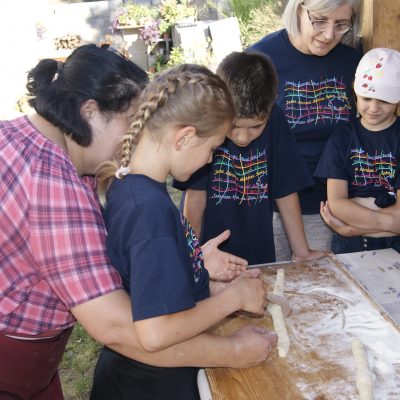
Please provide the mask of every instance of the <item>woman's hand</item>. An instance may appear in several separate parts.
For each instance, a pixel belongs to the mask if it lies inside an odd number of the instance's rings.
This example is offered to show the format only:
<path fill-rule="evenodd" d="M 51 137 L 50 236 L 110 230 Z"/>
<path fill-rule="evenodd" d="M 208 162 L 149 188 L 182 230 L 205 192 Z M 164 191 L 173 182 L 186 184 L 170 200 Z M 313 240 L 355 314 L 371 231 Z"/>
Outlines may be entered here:
<path fill-rule="evenodd" d="M 232 368 L 246 368 L 254 366 L 266 360 L 268 357 L 273 347 L 276 346 L 278 339 L 276 333 L 268 330 L 266 328 L 252 325 L 248 325 L 237 331 L 228 338 L 234 341 L 234 355 L 235 364 L 229 366 Z"/>
<path fill-rule="evenodd" d="M 228 229 L 216 237 L 210 240 L 202 246 L 205 266 L 209 273 L 210 279 L 217 281 L 230 282 L 246 270 L 247 265 L 247 261 L 241 258 L 220 250 L 218 246 L 229 238 L 230 234 Z"/>

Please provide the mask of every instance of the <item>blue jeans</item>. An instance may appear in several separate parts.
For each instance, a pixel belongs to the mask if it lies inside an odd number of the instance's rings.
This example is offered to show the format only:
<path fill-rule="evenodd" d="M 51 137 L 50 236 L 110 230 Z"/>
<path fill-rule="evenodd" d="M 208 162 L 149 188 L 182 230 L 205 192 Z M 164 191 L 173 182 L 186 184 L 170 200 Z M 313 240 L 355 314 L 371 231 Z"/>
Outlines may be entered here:
<path fill-rule="evenodd" d="M 372 250 L 376 250 L 388 248 L 392 248 L 400 253 L 400 236 L 386 237 L 382 237 L 378 238 L 361 236 L 349 237 L 344 237 L 334 232 L 332 239 L 332 251 L 336 254 L 358 252 Z"/>

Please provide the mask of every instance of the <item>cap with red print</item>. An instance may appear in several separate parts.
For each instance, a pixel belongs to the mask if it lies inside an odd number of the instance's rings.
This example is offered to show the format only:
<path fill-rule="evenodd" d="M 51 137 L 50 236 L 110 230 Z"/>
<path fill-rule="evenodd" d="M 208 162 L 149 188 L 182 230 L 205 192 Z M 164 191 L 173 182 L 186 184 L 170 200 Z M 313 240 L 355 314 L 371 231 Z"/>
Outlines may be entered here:
<path fill-rule="evenodd" d="M 391 103 L 396 103 L 400 102 L 400 52 L 386 48 L 375 48 L 366 53 L 360 61 L 356 71 L 354 86 L 355 93 L 363 97 L 373 98 Z"/>

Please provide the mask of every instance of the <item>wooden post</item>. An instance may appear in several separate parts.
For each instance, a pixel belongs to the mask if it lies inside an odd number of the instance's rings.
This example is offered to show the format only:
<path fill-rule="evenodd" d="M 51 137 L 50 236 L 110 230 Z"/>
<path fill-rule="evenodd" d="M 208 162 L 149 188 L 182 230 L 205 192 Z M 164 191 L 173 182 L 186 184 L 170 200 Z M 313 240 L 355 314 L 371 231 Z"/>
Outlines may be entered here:
<path fill-rule="evenodd" d="M 391 48 L 400 51 L 400 0 L 364 0 L 364 6 L 362 22 L 362 38 L 364 53 L 373 48 L 382 47 Z M 397 108 L 397 115 L 400 115 L 400 105 Z"/>
<path fill-rule="evenodd" d="M 364 9 L 362 21 L 362 39 L 365 52 L 373 48 L 380 47 L 385 47 L 394 49 L 400 51 L 400 0 L 364 0 Z"/>

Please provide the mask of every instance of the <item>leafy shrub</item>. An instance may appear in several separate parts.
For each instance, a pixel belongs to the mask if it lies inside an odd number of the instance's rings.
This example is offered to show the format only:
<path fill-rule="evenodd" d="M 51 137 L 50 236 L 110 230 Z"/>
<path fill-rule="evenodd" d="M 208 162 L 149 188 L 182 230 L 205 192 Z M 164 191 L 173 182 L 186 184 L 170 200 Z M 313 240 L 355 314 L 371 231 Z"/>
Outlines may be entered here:
<path fill-rule="evenodd" d="M 269 33 L 276 31 L 282 27 L 280 16 L 282 12 L 281 8 L 282 6 L 280 2 L 263 1 L 265 2 L 256 8 L 249 10 L 248 20 L 243 20 L 238 18 L 240 27 L 242 47 L 246 48 L 259 40 Z"/>

